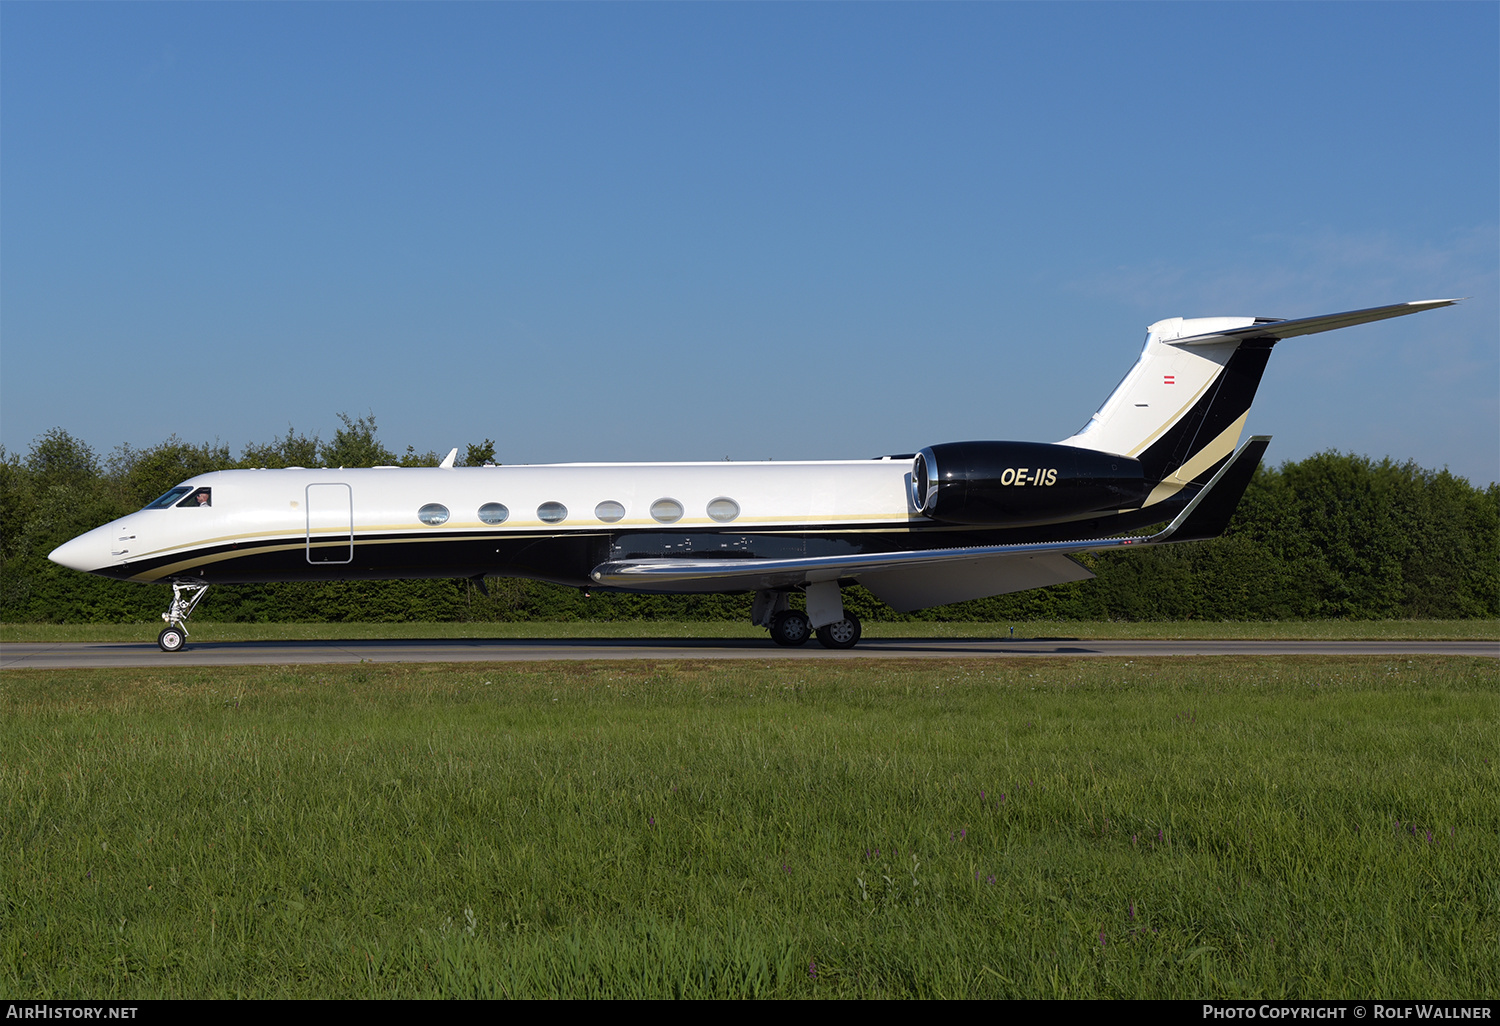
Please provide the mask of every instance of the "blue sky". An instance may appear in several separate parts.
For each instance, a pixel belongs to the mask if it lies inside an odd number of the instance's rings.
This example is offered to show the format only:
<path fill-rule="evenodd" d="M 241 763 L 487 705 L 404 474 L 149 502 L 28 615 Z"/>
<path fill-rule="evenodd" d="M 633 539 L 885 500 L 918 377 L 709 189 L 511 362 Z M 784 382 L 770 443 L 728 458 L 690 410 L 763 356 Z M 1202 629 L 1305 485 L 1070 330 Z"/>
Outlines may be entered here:
<path fill-rule="evenodd" d="M 503 462 L 864 457 L 962 438 L 1060 439 L 1079 427 L 1132 363 L 1149 321 L 1177 315 L 1303 316 L 1421 298 L 1473 296 L 1459 307 L 1282 343 L 1273 356 L 1248 428 L 1273 435 L 1271 463 L 1333 448 L 1450 469 L 1480 484 L 1500 478 L 1500 9 L 1496 4 L 6 4 L 0 5 L 0 445 L 23 454 L 41 431 L 60 425 L 101 451 L 164 440 L 266 442 L 289 428 L 331 437 L 339 412 L 374 413 L 387 446 L 439 451 L 492 437 Z"/>

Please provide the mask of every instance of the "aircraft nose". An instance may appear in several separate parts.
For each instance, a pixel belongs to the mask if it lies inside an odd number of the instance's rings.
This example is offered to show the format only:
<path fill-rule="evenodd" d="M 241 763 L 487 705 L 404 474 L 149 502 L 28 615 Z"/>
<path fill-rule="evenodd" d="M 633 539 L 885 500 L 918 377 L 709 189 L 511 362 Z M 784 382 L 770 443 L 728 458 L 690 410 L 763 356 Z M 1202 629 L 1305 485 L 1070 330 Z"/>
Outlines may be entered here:
<path fill-rule="evenodd" d="M 97 528 L 66 542 L 52 551 L 47 557 L 52 561 L 68 568 L 85 572 L 92 572 L 108 565 L 113 561 L 110 556 L 110 544 L 108 528 Z"/>

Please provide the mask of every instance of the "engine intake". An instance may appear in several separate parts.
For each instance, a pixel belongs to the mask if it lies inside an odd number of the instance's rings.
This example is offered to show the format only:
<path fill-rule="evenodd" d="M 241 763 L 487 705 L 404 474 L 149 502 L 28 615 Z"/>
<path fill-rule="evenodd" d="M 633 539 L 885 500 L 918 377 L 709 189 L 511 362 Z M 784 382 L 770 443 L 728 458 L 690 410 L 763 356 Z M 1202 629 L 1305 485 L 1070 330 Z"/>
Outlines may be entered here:
<path fill-rule="evenodd" d="M 1139 508 L 1149 492 L 1140 463 L 1135 459 L 1072 446 L 1043 443 L 992 441 L 943 443 L 923 449 L 915 457 L 912 475 L 912 503 L 917 510 L 932 519 L 959 524 L 986 525 L 1043 523 L 1091 513 Z"/>

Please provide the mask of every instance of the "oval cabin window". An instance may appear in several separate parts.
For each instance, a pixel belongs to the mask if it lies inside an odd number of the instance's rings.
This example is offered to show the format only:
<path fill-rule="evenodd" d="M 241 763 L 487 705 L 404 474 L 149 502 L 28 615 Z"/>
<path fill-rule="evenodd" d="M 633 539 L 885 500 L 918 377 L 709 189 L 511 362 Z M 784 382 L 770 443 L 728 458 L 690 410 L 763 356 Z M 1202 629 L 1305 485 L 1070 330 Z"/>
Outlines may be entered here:
<path fill-rule="evenodd" d="M 446 522 L 449 518 L 449 510 L 443 505 L 436 503 L 430 503 L 421 507 L 418 512 L 418 518 L 421 523 L 430 526 L 438 526 Z"/>
<path fill-rule="evenodd" d="M 673 523 L 682 518 L 684 511 L 682 504 L 675 499 L 667 498 L 660 498 L 653 503 L 650 510 L 651 516 L 660 523 Z"/>
<path fill-rule="evenodd" d="M 606 500 L 598 504 L 595 509 L 595 515 L 598 520 L 607 523 L 615 523 L 624 518 L 625 508 L 621 503 L 611 500 Z"/>
<path fill-rule="evenodd" d="M 479 507 L 478 516 L 482 523 L 493 525 L 501 524 L 508 519 L 508 510 L 506 506 L 500 503 L 490 502 Z"/>
<path fill-rule="evenodd" d="M 546 523 L 560 523 L 567 517 L 568 513 L 566 506 L 559 502 L 551 501 L 540 505 L 537 510 L 537 515 L 540 520 Z"/>
<path fill-rule="evenodd" d="M 720 497 L 710 501 L 707 507 L 707 513 L 712 520 L 719 523 L 727 523 L 737 518 L 740 513 L 740 508 L 737 502 L 727 497 Z"/>

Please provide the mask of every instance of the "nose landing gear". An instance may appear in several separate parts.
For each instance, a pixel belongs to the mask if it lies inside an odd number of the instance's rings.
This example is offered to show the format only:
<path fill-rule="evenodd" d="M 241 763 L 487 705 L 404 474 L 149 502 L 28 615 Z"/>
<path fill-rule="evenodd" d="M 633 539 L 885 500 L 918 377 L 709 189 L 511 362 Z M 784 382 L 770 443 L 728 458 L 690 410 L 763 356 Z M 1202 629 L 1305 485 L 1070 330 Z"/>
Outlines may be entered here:
<path fill-rule="evenodd" d="M 162 614 L 162 618 L 168 625 L 158 635 L 158 646 L 165 652 L 176 652 L 184 649 L 188 633 L 185 623 L 205 594 L 209 587 L 207 583 L 173 583 L 173 599 L 168 611 Z"/>

